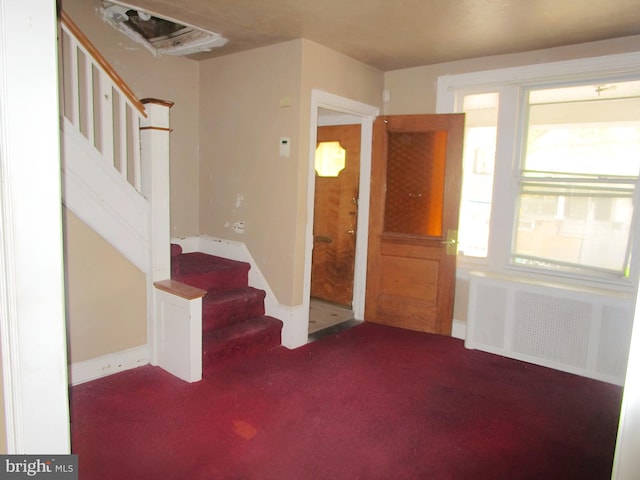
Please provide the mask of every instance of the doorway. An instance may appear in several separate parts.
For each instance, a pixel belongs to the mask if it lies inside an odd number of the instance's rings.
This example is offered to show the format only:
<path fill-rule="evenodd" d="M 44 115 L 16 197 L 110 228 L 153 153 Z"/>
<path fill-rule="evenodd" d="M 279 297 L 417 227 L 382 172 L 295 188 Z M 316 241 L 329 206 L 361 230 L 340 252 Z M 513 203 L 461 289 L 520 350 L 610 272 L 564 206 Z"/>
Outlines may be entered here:
<path fill-rule="evenodd" d="M 353 298 L 353 287 L 359 194 L 360 146 L 360 124 L 349 124 L 345 125 L 318 125 L 315 160 L 315 185 L 313 235 L 314 242 L 312 254 L 309 334 L 328 328 L 353 318 L 352 304 Z"/>
<path fill-rule="evenodd" d="M 312 103 L 310 123 L 310 136 L 307 217 L 305 252 L 305 270 L 304 311 L 307 334 L 309 334 L 311 306 L 311 291 L 314 247 L 319 243 L 326 248 L 322 241 L 317 242 L 314 233 L 316 178 L 315 167 L 315 152 L 318 139 L 318 127 L 356 125 L 359 129 L 358 143 L 360 147 L 359 156 L 359 170 L 356 193 L 357 199 L 357 208 L 353 216 L 355 228 L 346 228 L 344 233 L 350 237 L 353 251 L 353 277 L 350 281 L 350 300 L 340 300 L 342 310 L 333 312 L 323 308 L 323 313 L 332 317 L 334 312 L 338 323 L 347 317 L 359 320 L 364 320 L 364 302 L 367 254 L 367 234 L 357 236 L 357 231 L 368 232 L 372 133 L 373 121 L 379 112 L 378 108 L 314 89 L 312 93 Z M 354 209 L 345 210 L 348 217 Z M 327 237 L 333 238 L 329 235 L 316 235 Z M 313 278 L 314 290 L 317 288 Z M 347 232 L 353 229 L 353 235 Z M 347 200 L 352 201 L 353 195 Z"/>

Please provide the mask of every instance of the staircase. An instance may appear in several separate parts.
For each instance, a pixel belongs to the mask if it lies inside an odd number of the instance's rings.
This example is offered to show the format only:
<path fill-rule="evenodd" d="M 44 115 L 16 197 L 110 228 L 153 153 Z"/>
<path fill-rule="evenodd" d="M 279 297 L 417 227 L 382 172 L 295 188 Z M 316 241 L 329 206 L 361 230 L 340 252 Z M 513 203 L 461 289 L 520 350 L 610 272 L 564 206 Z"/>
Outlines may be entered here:
<path fill-rule="evenodd" d="M 188 285 L 202 289 L 207 292 L 202 301 L 202 348 L 203 352 L 202 367 L 204 375 L 214 365 L 268 351 L 281 345 L 282 321 L 266 315 L 264 306 L 265 292 L 249 286 L 248 281 L 249 264 L 199 252 L 183 253 L 179 245 L 173 244 L 171 250 L 171 278 Z"/>
<path fill-rule="evenodd" d="M 184 254 L 178 245 L 170 245 L 169 111 L 173 102 L 156 99 L 138 100 L 132 91 L 67 15 L 61 11 L 59 38 L 63 199 L 65 206 L 145 274 L 147 286 L 148 357 L 150 362 L 189 382 L 200 380 L 204 370 L 220 362 L 272 349 L 281 344 L 282 321 L 265 315 L 265 292 L 248 286 L 248 264 L 197 252 Z M 201 312 L 203 329 L 199 328 Z"/>

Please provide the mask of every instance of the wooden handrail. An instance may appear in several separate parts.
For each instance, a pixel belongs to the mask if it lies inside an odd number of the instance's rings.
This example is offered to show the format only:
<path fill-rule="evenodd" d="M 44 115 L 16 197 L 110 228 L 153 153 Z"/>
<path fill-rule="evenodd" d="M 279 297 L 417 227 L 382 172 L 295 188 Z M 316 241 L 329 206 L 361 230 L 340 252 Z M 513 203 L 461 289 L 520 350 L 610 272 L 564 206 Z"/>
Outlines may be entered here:
<path fill-rule="evenodd" d="M 114 83 L 123 93 L 135 108 L 146 118 L 145 107 L 129 87 L 86 36 L 77 26 L 65 12 L 60 10 L 60 19 L 62 22 L 77 39 L 78 41 L 92 56 Z"/>
<path fill-rule="evenodd" d="M 171 108 L 174 104 L 175 103 L 171 101 L 152 98 L 145 98 L 140 100 L 142 104 L 146 105 L 147 104 L 154 104 L 164 106 L 168 108 Z"/>

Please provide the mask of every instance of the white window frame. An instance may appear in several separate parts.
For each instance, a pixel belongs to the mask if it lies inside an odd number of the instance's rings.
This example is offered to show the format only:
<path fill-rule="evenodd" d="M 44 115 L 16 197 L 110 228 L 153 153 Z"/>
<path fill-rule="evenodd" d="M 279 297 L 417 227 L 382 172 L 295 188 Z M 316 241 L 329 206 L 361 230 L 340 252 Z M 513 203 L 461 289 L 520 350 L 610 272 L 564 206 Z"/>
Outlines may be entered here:
<path fill-rule="evenodd" d="M 516 200 L 518 195 L 518 175 L 521 156 L 525 100 L 526 89 L 570 85 L 580 82 L 604 83 L 613 81 L 640 80 L 640 52 L 573 60 L 443 76 L 438 77 L 436 113 L 454 113 L 462 111 L 462 100 L 465 95 L 492 92 L 499 92 L 498 135 L 496 147 L 496 159 L 488 251 L 486 259 L 460 255 L 458 259 L 459 270 L 479 270 L 501 273 L 517 273 L 528 277 L 547 278 L 552 275 L 558 279 L 592 286 L 613 288 L 624 291 L 633 291 L 638 282 L 638 261 L 633 259 L 629 278 L 619 280 L 600 278 L 591 278 L 566 272 L 543 272 L 523 266 L 513 265 L 510 261 Z M 632 252 L 640 252 L 640 231 L 638 223 L 633 223 Z"/>

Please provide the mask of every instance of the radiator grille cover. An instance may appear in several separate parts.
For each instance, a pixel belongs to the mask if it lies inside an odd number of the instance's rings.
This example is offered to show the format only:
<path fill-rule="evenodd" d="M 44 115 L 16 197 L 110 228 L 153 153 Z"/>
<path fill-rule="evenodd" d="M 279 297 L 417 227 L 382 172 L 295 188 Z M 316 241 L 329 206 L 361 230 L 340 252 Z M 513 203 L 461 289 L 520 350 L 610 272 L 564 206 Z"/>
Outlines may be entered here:
<path fill-rule="evenodd" d="M 520 353 L 584 368 L 586 367 L 590 333 L 592 308 L 588 303 L 550 296 L 530 293 L 525 291 L 516 291 L 515 296 L 513 346 L 514 351 Z"/>
<path fill-rule="evenodd" d="M 499 348 L 504 348 L 504 334 L 506 323 L 507 289 L 489 285 L 478 285 L 478 296 L 481 300 L 477 302 L 476 312 L 478 322 L 475 333 L 475 338 L 477 342 Z"/>
<path fill-rule="evenodd" d="M 598 356 L 596 366 L 597 371 L 606 374 L 611 374 L 620 378 L 624 378 L 629 352 L 629 343 L 633 322 L 633 317 L 626 311 L 622 308 L 610 306 L 604 306 L 602 316 L 602 322 L 600 328 Z M 621 339 L 627 339 L 627 342 L 621 342 Z"/>
<path fill-rule="evenodd" d="M 624 383 L 633 319 L 634 296 L 546 282 L 542 283 L 523 278 L 481 273 L 469 275 L 469 300 L 465 346 L 490 352 L 621 385 Z"/>

